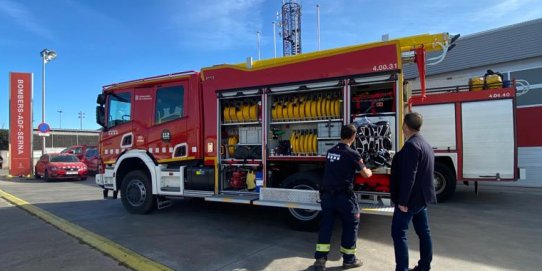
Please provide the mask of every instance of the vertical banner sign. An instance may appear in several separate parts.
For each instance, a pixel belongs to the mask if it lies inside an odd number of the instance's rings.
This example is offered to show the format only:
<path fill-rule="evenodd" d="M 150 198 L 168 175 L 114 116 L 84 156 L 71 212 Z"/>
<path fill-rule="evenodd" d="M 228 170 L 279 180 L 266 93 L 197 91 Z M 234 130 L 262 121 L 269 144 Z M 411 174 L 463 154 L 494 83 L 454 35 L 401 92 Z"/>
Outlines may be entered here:
<path fill-rule="evenodd" d="M 9 104 L 10 120 L 10 130 L 9 134 L 10 152 L 10 163 L 9 174 L 12 176 L 24 176 L 32 174 L 32 159 L 33 155 L 32 140 L 32 99 L 33 77 L 31 73 L 22 73 L 10 72 L 10 100 Z"/>

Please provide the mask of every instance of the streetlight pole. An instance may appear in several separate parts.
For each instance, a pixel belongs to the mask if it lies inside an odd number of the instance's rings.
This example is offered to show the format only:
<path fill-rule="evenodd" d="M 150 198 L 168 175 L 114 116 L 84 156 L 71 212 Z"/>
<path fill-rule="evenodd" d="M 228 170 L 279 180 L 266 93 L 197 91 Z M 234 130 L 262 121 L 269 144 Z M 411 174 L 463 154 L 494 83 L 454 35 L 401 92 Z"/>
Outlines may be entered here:
<path fill-rule="evenodd" d="M 78 117 L 80 120 L 80 130 L 82 130 L 82 121 L 85 117 L 85 113 L 81 111 L 78 113 Z"/>
<path fill-rule="evenodd" d="M 276 50 L 276 22 L 274 21 L 272 22 L 273 28 L 273 36 L 274 52 L 274 58 L 278 57 L 276 55 L 277 48 Z"/>
<path fill-rule="evenodd" d="M 260 31 L 257 31 L 257 42 L 258 56 L 258 60 L 262 59 L 261 58 L 260 49 Z"/>
<path fill-rule="evenodd" d="M 47 49 L 43 49 L 40 53 L 43 61 L 42 62 L 42 118 L 41 123 L 45 123 L 45 64 L 57 57 L 57 53 L 55 51 Z M 45 154 L 46 145 L 45 136 L 43 136 L 42 139 L 42 155 Z"/>
<path fill-rule="evenodd" d="M 80 120 L 80 130 L 82 130 L 82 121 L 84 117 L 85 119 L 85 113 L 81 111 L 79 112 L 78 113 L 78 117 Z M 77 132 L 76 133 L 76 145 L 79 145 L 79 139 L 78 141 L 80 131 L 79 131 Z"/>
<path fill-rule="evenodd" d="M 317 49 L 319 52 L 320 48 L 320 5 L 318 4 L 316 5 L 317 13 Z"/>
<path fill-rule="evenodd" d="M 62 115 L 63 111 L 61 110 L 57 110 L 57 111 L 59 114 L 59 128 L 63 127 L 61 125 Z"/>

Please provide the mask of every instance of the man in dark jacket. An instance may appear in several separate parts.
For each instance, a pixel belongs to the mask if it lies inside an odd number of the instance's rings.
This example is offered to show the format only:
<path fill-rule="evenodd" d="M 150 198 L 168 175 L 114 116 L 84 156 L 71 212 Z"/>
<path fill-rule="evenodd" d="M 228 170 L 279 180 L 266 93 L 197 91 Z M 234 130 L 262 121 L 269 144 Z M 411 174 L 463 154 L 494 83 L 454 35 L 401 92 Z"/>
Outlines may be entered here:
<path fill-rule="evenodd" d="M 432 258 L 432 243 L 428 221 L 427 204 L 436 204 L 436 198 L 433 180 L 434 164 L 434 154 L 432 148 L 419 133 L 423 120 L 419 113 L 412 112 L 404 115 L 403 132 L 407 140 L 402 148 L 394 157 L 392 164 L 391 189 L 391 196 L 395 206 L 391 232 L 394 243 L 396 266 L 396 271 L 405 271 L 410 270 L 423 271 L 430 270 Z M 408 245 L 406 233 L 411 220 L 420 241 L 420 259 L 417 266 L 412 269 L 408 269 Z"/>

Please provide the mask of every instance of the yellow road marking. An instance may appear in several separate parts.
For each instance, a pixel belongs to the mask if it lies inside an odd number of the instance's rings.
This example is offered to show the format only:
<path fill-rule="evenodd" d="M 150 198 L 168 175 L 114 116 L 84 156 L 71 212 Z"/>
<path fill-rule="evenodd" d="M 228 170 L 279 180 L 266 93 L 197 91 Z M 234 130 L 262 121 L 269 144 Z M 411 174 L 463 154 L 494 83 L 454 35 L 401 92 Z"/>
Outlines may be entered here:
<path fill-rule="evenodd" d="M 167 271 L 174 270 L 170 268 L 145 257 L 106 238 L 96 234 L 81 227 L 65 220 L 49 212 L 35 206 L 0 189 L 0 196 L 15 205 L 21 208 L 47 222 L 61 230 L 91 246 L 104 253 L 110 256 L 119 262 L 135 270 Z"/>

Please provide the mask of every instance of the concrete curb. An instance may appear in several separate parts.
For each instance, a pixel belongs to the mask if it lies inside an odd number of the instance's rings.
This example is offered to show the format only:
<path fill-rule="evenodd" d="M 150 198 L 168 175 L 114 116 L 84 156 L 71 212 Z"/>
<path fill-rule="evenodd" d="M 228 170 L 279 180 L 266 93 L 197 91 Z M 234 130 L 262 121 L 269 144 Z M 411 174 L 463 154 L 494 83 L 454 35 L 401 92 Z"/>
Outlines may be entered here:
<path fill-rule="evenodd" d="M 18 207 L 36 216 L 66 233 L 93 247 L 128 267 L 135 270 L 164 271 L 172 271 L 173 269 L 149 259 L 106 238 L 89 231 L 79 226 L 65 220 L 51 213 L 41 209 L 0 189 L 0 197 L 1 197 Z"/>

